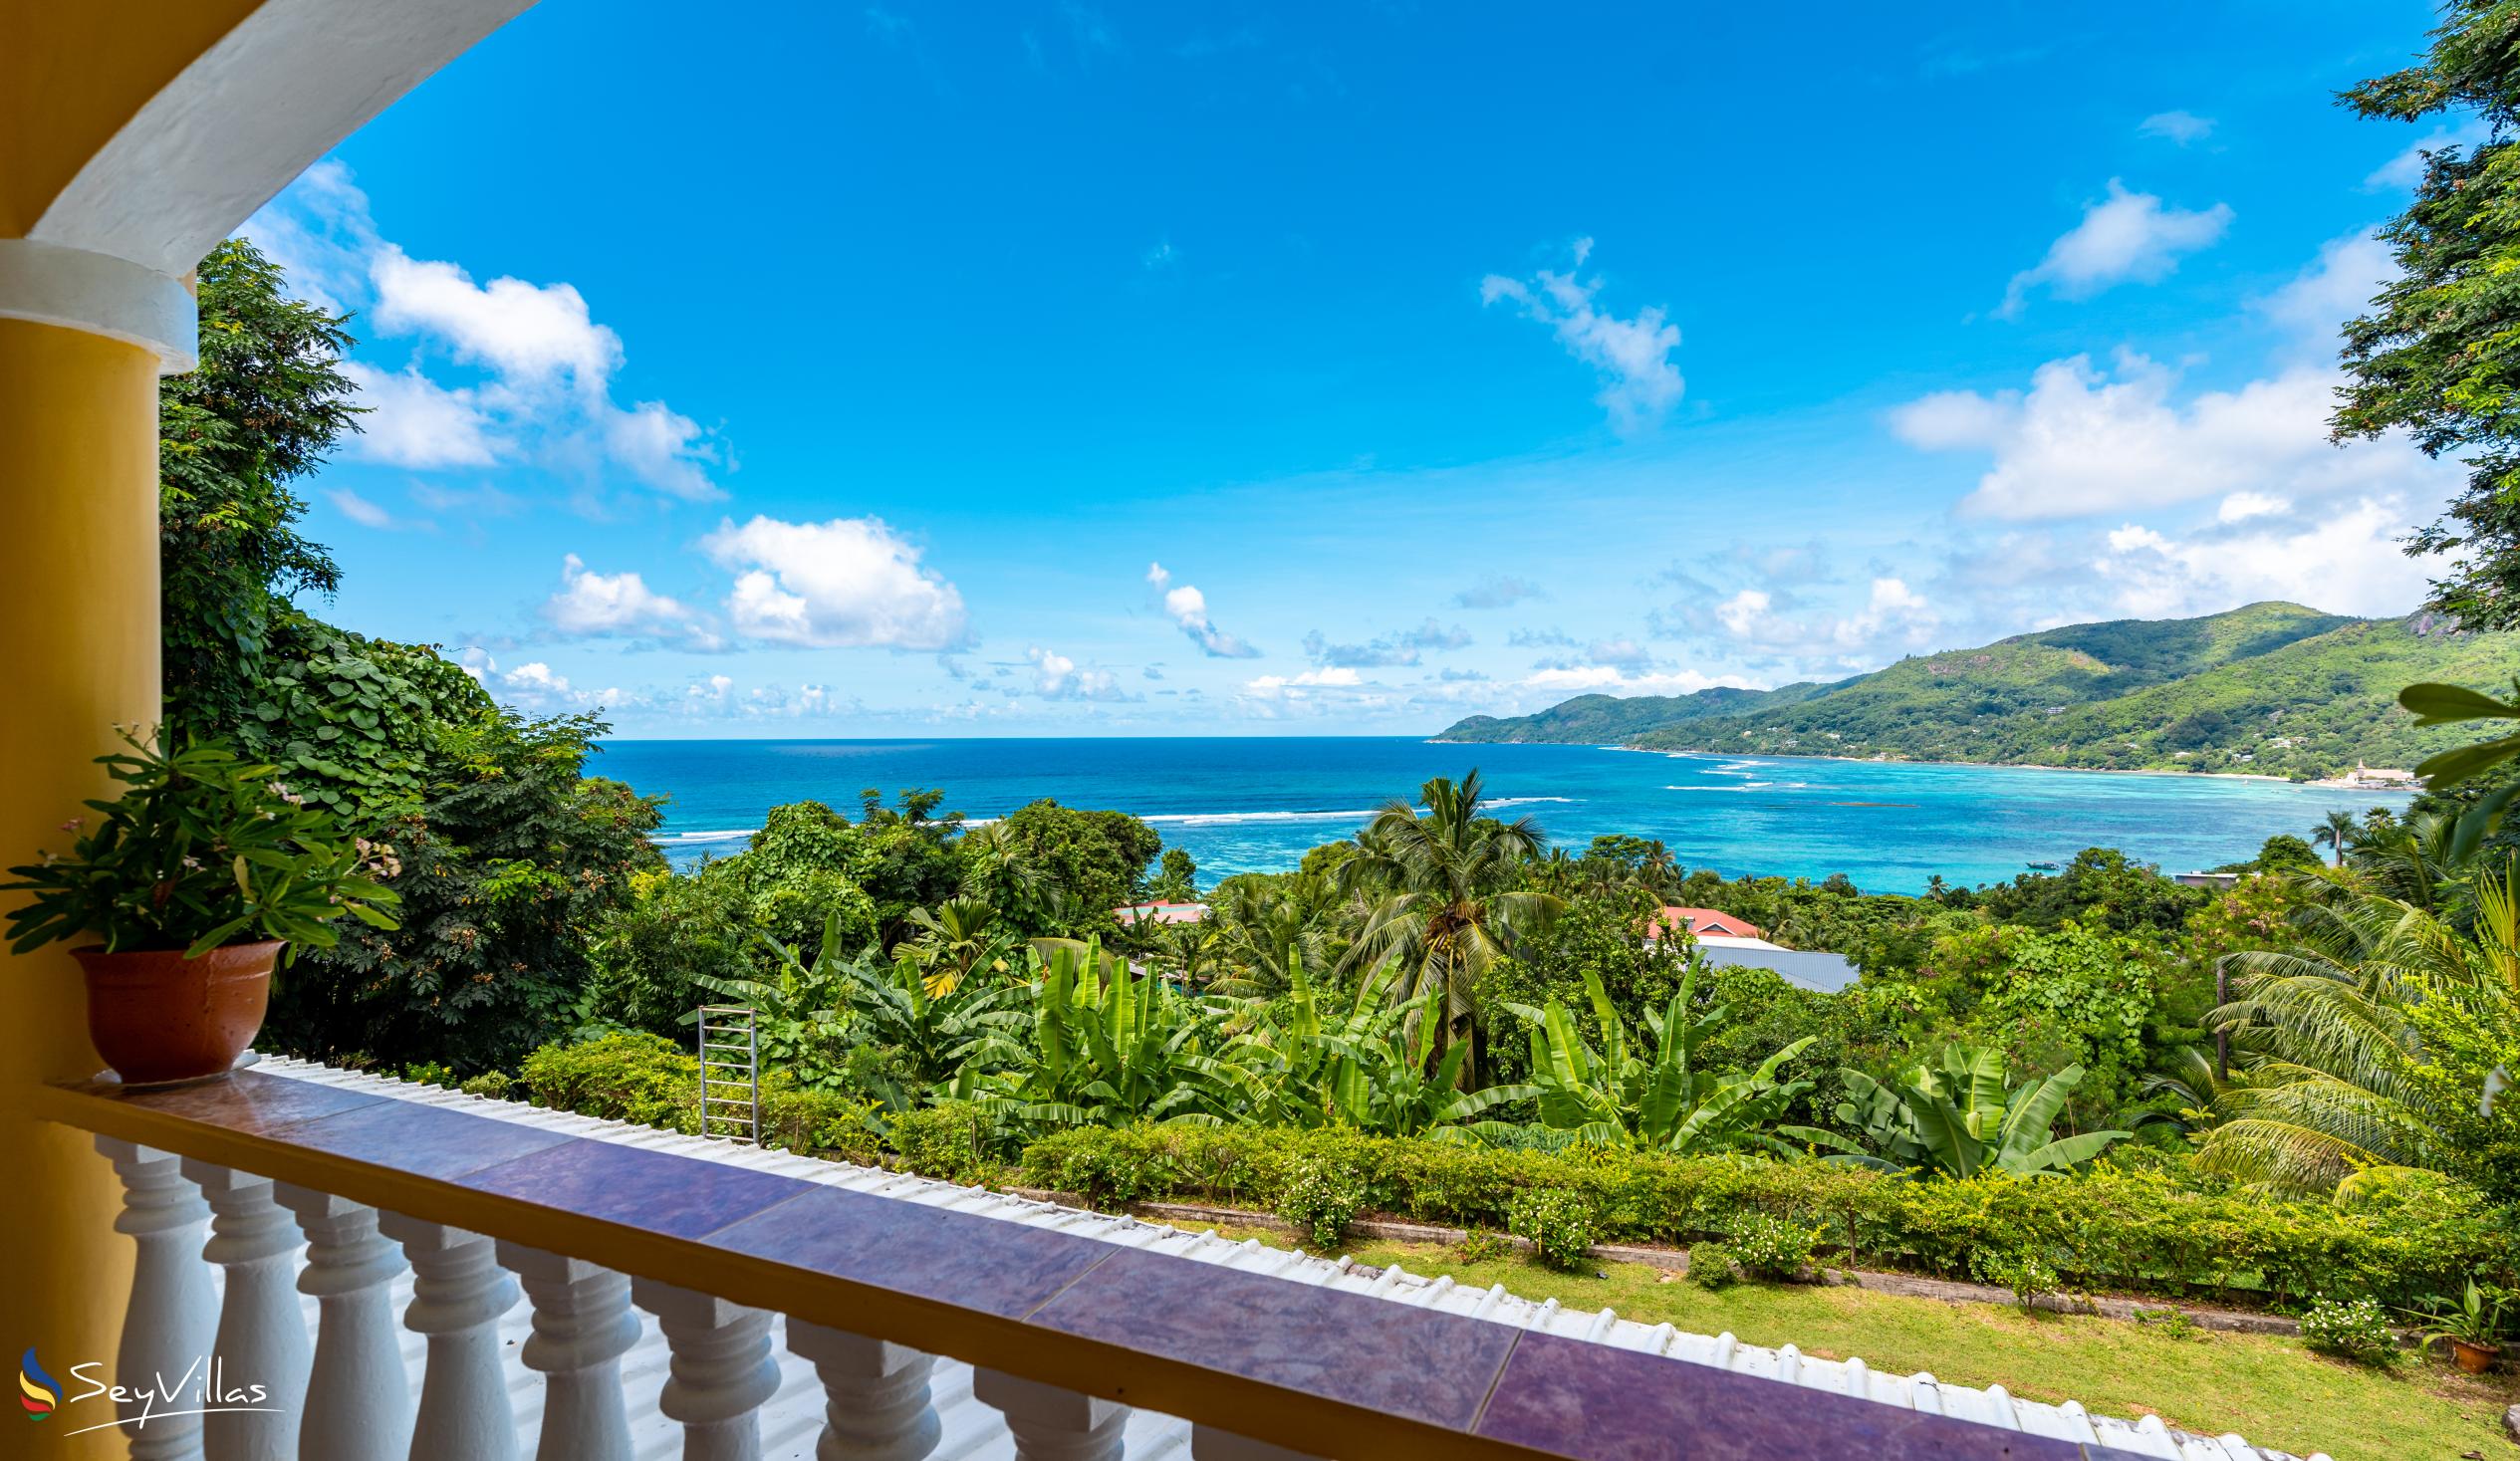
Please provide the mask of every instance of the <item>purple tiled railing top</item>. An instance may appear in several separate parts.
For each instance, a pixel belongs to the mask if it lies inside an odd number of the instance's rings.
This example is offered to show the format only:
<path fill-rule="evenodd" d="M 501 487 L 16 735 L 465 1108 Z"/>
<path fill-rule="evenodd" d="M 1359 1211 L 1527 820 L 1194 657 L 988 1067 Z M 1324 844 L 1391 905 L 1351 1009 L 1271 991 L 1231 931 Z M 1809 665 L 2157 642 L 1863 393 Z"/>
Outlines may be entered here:
<path fill-rule="evenodd" d="M 1651 1354 L 1320 1287 L 621 1141 L 585 1137 L 423 1102 L 247 1070 L 217 1083 L 156 1093 L 73 1088 L 99 1100 L 399 1173 L 456 1192 L 484 1193 L 687 1246 L 694 1271 L 717 1253 L 792 1269 L 800 1315 L 846 1328 L 850 1292 L 895 1295 L 1052 1343 L 1065 1335 L 1180 1372 L 1197 1370 L 1276 1393 L 1290 1415 L 1308 1404 L 1404 1421 L 1425 1450 L 1453 1434 L 1469 1452 L 1505 1447 L 1592 1461 L 2140 1461 L 2130 1453 L 2005 1430 Z"/>

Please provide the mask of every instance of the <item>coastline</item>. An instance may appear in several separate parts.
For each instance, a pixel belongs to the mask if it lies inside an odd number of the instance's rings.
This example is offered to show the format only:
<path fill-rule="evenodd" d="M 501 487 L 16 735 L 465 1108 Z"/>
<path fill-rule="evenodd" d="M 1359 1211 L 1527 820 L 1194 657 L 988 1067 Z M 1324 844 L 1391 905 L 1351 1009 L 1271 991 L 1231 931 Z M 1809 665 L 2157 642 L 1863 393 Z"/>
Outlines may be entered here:
<path fill-rule="evenodd" d="M 1544 741 L 1454 741 L 1430 736 L 1426 744 L 1473 747 L 1491 745 L 1558 746 L 1685 759 L 1785 761 L 1804 760 L 1873 765 L 1951 766 L 1984 769 L 2030 770 L 2073 774 L 2250 781 L 2323 789 L 2412 795 L 2421 790 L 2420 786 L 2368 783 L 2342 777 L 2299 781 L 2271 774 L 2172 770 L 2159 768 L 2065 767 L 2046 764 L 1927 759 L 1881 756 L 1862 757 L 1803 752 L 1670 750 L 1623 744 Z"/>

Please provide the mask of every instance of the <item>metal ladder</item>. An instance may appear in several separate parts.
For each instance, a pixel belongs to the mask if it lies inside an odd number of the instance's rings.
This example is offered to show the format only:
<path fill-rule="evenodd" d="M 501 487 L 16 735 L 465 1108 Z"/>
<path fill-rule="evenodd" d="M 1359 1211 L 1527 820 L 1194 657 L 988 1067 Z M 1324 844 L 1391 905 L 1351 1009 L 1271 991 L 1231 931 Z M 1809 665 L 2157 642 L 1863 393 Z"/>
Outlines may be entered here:
<path fill-rule="evenodd" d="M 755 1010 L 745 1006 L 707 1005 L 698 1009 L 699 1050 L 702 1067 L 699 1134 L 704 1137 L 758 1145 L 759 1088 L 758 1041 Z"/>

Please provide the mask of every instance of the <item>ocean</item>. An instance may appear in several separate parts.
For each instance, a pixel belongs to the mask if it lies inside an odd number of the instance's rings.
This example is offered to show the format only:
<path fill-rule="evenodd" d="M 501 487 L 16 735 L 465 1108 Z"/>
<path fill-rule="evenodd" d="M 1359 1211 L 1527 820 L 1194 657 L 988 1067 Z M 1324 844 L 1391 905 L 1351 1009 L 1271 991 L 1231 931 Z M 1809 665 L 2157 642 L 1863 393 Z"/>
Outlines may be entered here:
<path fill-rule="evenodd" d="M 2273 833 L 2307 835 L 2328 811 L 2404 806 L 2405 794 L 2319 788 L 2256 780 L 1798 758 L 1663 754 L 1578 746 L 1446 745 L 1401 738 L 943 739 L 888 741 L 611 741 L 589 769 L 669 799 L 659 845 L 678 866 L 739 852 L 768 807 L 811 798 L 856 816 L 862 789 L 941 788 L 945 810 L 988 819 L 1038 798 L 1137 815 L 1196 859 L 1204 886 L 1223 874 L 1291 869 L 1310 847 L 1351 836 L 1385 801 L 1412 798 L 1425 779 L 1480 770 L 1497 813 L 1534 818 L 1553 843 L 1579 852 L 1594 836 L 1617 832 L 1663 839 L 1684 867 L 1819 878 L 1842 871 L 1868 891 L 1918 892 L 1935 873 L 1958 885 L 2007 879 L 2036 862 L 2063 862 L 2085 847 L 2111 847 L 2174 872 L 2248 857 Z"/>

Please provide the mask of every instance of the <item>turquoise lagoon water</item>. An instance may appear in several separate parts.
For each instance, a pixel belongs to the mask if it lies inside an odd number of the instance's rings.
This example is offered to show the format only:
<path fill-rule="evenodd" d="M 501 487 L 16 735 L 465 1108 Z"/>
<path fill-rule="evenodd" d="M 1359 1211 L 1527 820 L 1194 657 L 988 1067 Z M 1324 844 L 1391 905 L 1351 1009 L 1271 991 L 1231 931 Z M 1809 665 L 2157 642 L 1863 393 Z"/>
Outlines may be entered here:
<path fill-rule="evenodd" d="M 1172 738 L 849 741 L 611 741 L 591 769 L 670 799 L 660 844 L 677 865 L 740 851 L 769 806 L 813 798 L 855 814 L 861 788 L 942 788 L 946 809 L 985 819 L 1039 797 L 1139 815 L 1198 861 L 1203 881 L 1232 872 L 1291 868 L 1308 848 L 1351 835 L 1383 801 L 1411 796 L 1426 779 L 1479 769 L 1500 812 L 1534 817 L 1554 842 L 1578 852 L 1596 834 L 1627 833 L 1663 839 L 1684 866 L 1815 877 L 1844 871 L 1866 890 L 1918 892 L 1935 872 L 1958 884 L 2007 879 L 2033 862 L 2064 861 L 2084 847 L 2115 847 L 2172 872 L 2245 857 L 2273 833 L 2307 834 L 2328 810 L 2404 805 L 2403 795 L 2233 779 L 1769 757 L 1681 756 L 1587 747 L 1445 745 L 1400 738 Z"/>

